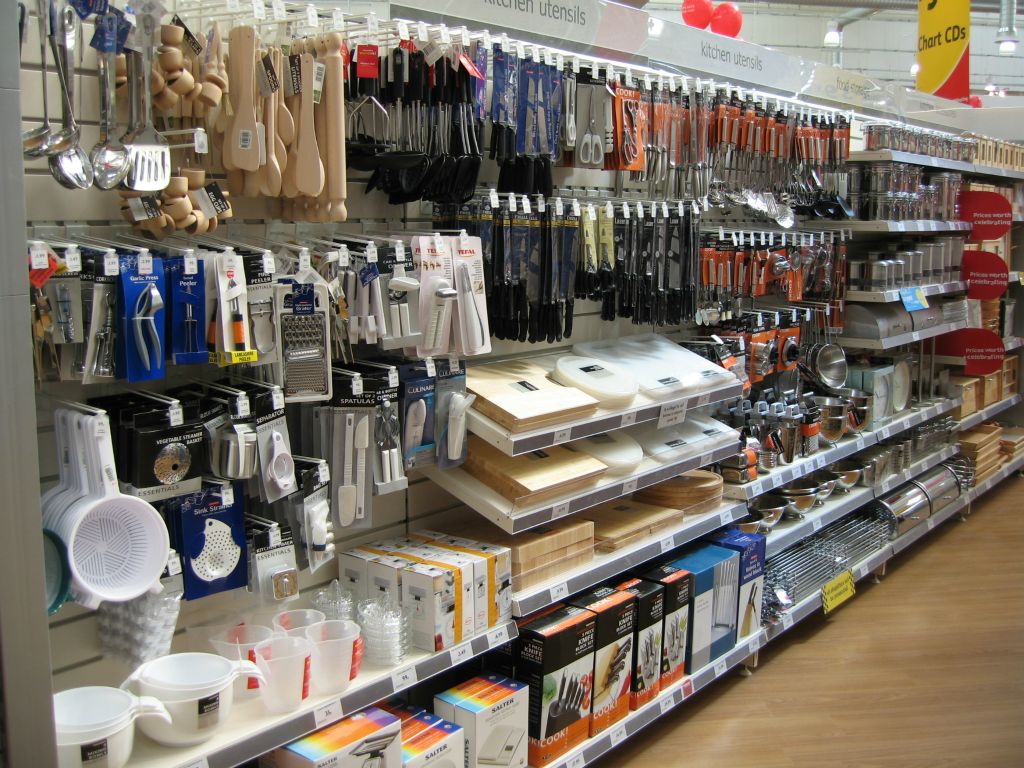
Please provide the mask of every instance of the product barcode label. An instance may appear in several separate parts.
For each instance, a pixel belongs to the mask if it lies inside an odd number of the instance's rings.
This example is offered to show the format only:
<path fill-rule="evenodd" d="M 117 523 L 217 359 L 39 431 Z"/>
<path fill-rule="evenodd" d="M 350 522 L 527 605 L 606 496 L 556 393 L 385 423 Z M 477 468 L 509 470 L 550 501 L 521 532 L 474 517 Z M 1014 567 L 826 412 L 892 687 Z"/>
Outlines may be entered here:
<path fill-rule="evenodd" d="M 318 484 L 325 484 L 330 482 L 330 472 L 328 464 L 325 461 L 318 464 L 318 478 L 317 480 Z"/>
<path fill-rule="evenodd" d="M 252 146 L 253 136 L 253 132 L 247 129 L 239 130 L 238 145 L 239 149 L 244 150 L 248 150 Z"/>
<path fill-rule="evenodd" d="M 339 698 L 320 706 L 314 710 L 314 719 L 316 727 L 320 728 L 333 723 L 341 719 L 342 715 L 342 704 Z"/>
<path fill-rule="evenodd" d="M 396 692 L 414 685 L 417 681 L 417 674 L 414 666 L 411 666 L 395 671 L 391 676 L 393 688 Z"/>
<path fill-rule="evenodd" d="M 859 566 L 855 571 L 855 577 L 858 581 L 866 577 L 868 571 L 866 566 Z"/>
<path fill-rule="evenodd" d="M 276 263 L 273 254 L 269 251 L 264 251 L 262 257 L 262 266 L 264 274 L 272 274 L 276 273 Z"/>
<path fill-rule="evenodd" d="M 565 516 L 569 514 L 570 503 L 567 500 L 552 507 L 552 520 L 557 519 Z"/>

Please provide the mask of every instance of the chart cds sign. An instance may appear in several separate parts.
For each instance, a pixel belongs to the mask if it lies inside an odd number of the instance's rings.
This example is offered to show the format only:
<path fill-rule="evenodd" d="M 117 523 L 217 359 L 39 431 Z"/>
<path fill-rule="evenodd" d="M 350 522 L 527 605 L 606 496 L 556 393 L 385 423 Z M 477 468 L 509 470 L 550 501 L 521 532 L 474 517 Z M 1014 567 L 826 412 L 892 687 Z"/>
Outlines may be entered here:
<path fill-rule="evenodd" d="M 918 0 L 918 25 L 917 62 L 920 68 L 916 77 L 916 87 L 920 91 L 955 100 L 966 99 L 969 95 L 970 53 L 969 49 L 970 27 L 970 0 Z"/>

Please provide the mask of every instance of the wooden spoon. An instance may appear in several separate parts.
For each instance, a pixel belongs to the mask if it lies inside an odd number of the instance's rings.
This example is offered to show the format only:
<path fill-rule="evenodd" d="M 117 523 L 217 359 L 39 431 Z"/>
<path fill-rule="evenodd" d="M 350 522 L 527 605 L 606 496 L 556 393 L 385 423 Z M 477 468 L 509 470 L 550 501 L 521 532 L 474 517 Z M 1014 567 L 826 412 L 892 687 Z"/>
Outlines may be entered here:
<path fill-rule="evenodd" d="M 289 110 L 295 119 L 295 138 L 288 145 L 287 162 L 284 170 L 282 184 L 282 192 L 286 197 L 294 198 L 299 195 L 297 184 L 298 141 L 297 137 L 301 123 L 301 114 L 297 108 L 301 97 L 293 95 L 287 99 L 292 102 L 292 106 Z M 297 40 L 292 43 L 291 51 L 293 55 L 301 55 L 305 50 L 303 41 Z"/>
<path fill-rule="evenodd" d="M 249 26 L 234 27 L 229 38 L 232 56 L 238 75 L 238 79 L 231 91 L 237 100 L 237 108 L 227 136 L 226 146 L 230 146 L 230 158 L 237 167 L 246 171 L 253 172 L 259 169 L 259 147 L 257 139 L 257 122 L 254 101 L 255 77 L 255 29 Z"/>
<path fill-rule="evenodd" d="M 263 112 L 266 141 L 266 163 L 262 169 L 262 177 L 261 192 L 264 196 L 273 197 L 279 196 L 282 182 L 281 171 L 278 163 L 276 147 L 277 142 L 276 125 L 276 117 L 277 109 L 276 92 L 264 99 Z"/>
<path fill-rule="evenodd" d="M 318 149 L 315 129 L 313 95 L 315 61 L 311 53 L 303 53 L 301 57 L 301 71 L 302 87 L 295 181 L 298 191 L 310 197 L 317 197 L 325 184 L 325 173 Z"/>
<path fill-rule="evenodd" d="M 287 164 L 287 147 L 288 143 L 282 138 L 280 120 L 284 103 L 283 86 L 274 95 L 274 107 L 276 111 L 275 122 L 276 129 L 273 133 L 273 148 L 282 177 Z M 283 54 L 280 48 L 274 47 L 271 52 L 275 69 L 278 73 L 282 73 Z M 291 133 L 291 140 L 294 140 L 294 124 L 291 117 L 291 113 L 284 108 L 288 120 Z M 283 73 L 278 77 L 283 79 Z"/>

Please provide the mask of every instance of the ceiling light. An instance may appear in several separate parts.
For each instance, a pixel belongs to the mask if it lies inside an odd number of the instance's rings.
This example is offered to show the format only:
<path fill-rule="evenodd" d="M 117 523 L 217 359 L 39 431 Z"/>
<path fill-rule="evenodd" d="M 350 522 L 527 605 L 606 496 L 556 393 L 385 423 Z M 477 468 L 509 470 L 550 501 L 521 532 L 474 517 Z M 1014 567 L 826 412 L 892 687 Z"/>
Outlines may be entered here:
<path fill-rule="evenodd" d="M 1004 56 L 1008 55 L 1012 55 L 1016 52 L 1017 46 L 1017 41 L 1008 39 L 999 42 L 999 54 Z"/>
<path fill-rule="evenodd" d="M 919 63 L 915 61 L 910 68 L 910 74 L 915 75 L 919 73 L 921 68 Z"/>
<path fill-rule="evenodd" d="M 842 34 L 837 21 L 828 21 L 823 43 L 825 47 L 833 48 L 840 47 L 842 42 Z"/>

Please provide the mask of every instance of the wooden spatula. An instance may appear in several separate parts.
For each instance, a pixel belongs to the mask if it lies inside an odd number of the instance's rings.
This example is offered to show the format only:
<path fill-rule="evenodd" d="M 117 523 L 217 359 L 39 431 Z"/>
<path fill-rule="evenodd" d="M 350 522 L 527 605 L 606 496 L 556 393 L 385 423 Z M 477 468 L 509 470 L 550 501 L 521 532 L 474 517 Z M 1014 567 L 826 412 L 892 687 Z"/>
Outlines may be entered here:
<path fill-rule="evenodd" d="M 315 130 L 313 94 L 315 65 L 312 53 L 303 53 L 300 60 L 302 87 L 295 179 L 296 186 L 299 192 L 310 197 L 318 196 L 325 182 L 325 170 L 320 158 Z"/>
<path fill-rule="evenodd" d="M 231 48 L 231 59 L 234 64 L 238 77 L 231 90 L 232 95 L 237 104 L 236 111 L 225 142 L 230 145 L 230 156 L 233 163 L 242 170 L 253 172 L 259 169 L 259 148 L 257 138 L 257 122 L 254 101 L 255 75 L 255 29 L 248 26 L 241 26 L 233 29 L 229 37 Z"/>

